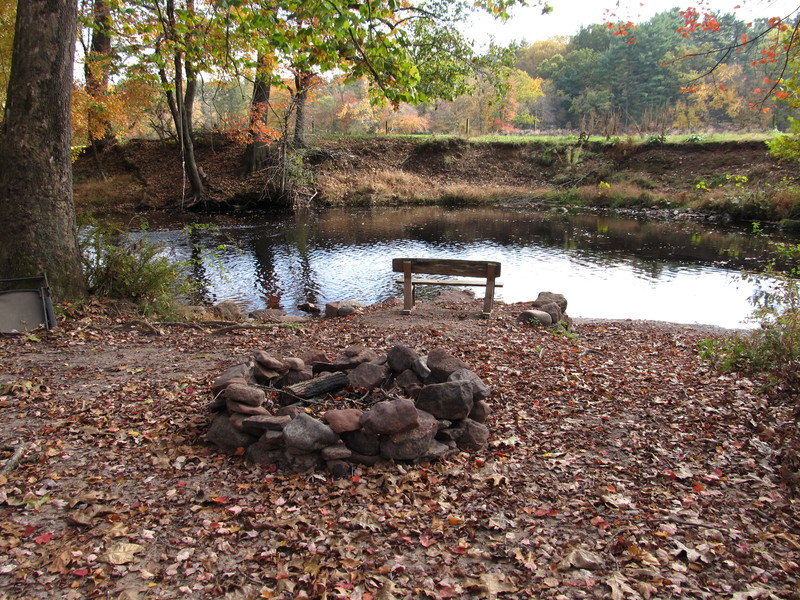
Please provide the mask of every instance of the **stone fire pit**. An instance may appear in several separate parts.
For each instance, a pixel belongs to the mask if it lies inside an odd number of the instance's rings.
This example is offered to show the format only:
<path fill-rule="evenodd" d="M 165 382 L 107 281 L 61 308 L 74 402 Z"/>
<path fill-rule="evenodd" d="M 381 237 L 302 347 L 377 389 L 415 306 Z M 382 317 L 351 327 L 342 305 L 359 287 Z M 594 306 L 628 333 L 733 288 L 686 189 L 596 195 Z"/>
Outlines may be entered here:
<path fill-rule="evenodd" d="M 304 356 L 280 358 L 259 350 L 246 362 L 230 367 L 213 383 L 212 418 L 206 439 L 229 454 L 243 453 L 250 464 L 275 464 L 294 471 L 306 471 L 325 467 L 336 476 L 347 476 L 355 464 L 371 465 L 383 460 L 419 462 L 439 459 L 458 450 L 478 450 L 486 444 L 489 432 L 485 422 L 490 410 L 486 400 L 492 391 L 463 361 L 438 348 L 423 357 L 408 347 L 397 345 L 382 355 L 362 346 L 351 346 L 331 362 L 323 353 L 312 353 Z"/>

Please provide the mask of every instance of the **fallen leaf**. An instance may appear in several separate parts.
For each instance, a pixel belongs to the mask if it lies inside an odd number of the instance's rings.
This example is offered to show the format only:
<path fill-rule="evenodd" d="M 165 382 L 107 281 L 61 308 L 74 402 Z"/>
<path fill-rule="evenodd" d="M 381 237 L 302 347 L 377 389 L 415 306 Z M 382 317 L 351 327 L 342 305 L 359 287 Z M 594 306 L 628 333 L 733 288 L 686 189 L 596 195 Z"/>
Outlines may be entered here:
<path fill-rule="evenodd" d="M 139 544 L 119 542 L 108 547 L 107 551 L 102 558 L 105 562 L 116 565 L 122 565 L 131 562 L 135 559 L 135 554 L 143 550 L 145 548 Z"/>
<path fill-rule="evenodd" d="M 582 549 L 577 548 L 570 551 L 558 564 L 558 569 L 568 569 L 572 568 L 593 570 L 602 568 L 604 564 L 602 557 L 596 553 Z"/>

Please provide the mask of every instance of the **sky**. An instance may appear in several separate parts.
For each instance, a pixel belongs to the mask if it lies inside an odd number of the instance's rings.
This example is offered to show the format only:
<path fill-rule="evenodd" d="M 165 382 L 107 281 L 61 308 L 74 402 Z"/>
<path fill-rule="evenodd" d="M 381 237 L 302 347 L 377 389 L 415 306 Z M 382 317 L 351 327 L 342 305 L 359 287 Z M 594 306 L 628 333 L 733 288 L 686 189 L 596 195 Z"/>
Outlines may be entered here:
<path fill-rule="evenodd" d="M 549 0 L 554 10 L 546 15 L 541 15 L 541 7 L 520 7 L 513 10 L 511 19 L 503 23 L 484 15 L 476 18 L 468 29 L 469 34 L 480 44 L 485 44 L 492 38 L 502 46 L 512 41 L 537 41 L 560 35 L 567 36 L 575 34 L 581 27 L 609 19 L 608 10 L 614 11 L 611 20 L 640 22 L 647 20 L 655 14 L 676 7 L 683 9 L 692 6 L 703 6 L 715 11 L 734 12 L 743 19 L 759 17 L 787 16 L 800 8 L 800 0 L 705 0 L 701 3 L 697 0 Z"/>

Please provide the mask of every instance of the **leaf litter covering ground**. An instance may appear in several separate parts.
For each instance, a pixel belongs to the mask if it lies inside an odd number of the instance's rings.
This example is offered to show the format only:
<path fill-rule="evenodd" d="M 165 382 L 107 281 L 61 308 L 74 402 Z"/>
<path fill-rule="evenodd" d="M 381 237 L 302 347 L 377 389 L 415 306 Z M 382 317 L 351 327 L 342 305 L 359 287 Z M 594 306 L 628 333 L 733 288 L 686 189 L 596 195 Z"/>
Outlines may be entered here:
<path fill-rule="evenodd" d="M 500 305 L 491 320 L 476 319 L 479 304 L 421 303 L 413 316 L 401 318 L 398 305 L 374 306 L 354 318 L 312 321 L 301 329 L 282 326 L 220 334 L 167 326 L 158 337 L 101 317 L 74 319 L 55 332 L 1 339 L 0 458 L 19 462 L 0 477 L 0 598 L 342 598 L 365 599 L 440 598 L 797 598 L 800 543 L 795 503 L 778 476 L 773 446 L 776 429 L 789 420 L 788 408 L 771 405 L 752 380 L 711 371 L 697 356 L 697 342 L 708 334 L 693 328 L 628 322 L 578 324 L 575 339 L 532 328 L 515 320 L 522 307 Z M 356 467 L 349 478 L 333 480 L 323 473 L 288 474 L 266 467 L 245 467 L 242 456 L 226 456 L 204 444 L 210 383 L 223 369 L 261 348 L 289 354 L 320 347 L 334 355 L 353 342 L 384 350 L 400 342 L 423 352 L 442 346 L 461 358 L 493 387 L 490 445 L 482 452 L 456 455 L 438 464 Z"/>

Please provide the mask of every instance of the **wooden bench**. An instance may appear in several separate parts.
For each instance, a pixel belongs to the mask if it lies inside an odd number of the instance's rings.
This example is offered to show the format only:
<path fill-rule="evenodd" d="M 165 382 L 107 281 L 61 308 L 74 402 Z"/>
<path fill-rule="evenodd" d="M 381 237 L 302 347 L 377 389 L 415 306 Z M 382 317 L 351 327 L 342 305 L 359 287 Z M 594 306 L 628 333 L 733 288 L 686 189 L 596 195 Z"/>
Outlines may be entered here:
<path fill-rule="evenodd" d="M 403 273 L 403 277 L 395 280 L 404 286 L 404 306 L 402 314 L 410 314 L 416 303 L 415 290 L 416 285 L 465 286 L 486 286 L 483 312 L 484 316 L 490 316 L 493 307 L 494 291 L 496 287 L 502 287 L 502 283 L 495 279 L 501 275 L 501 263 L 490 261 L 425 258 L 395 258 L 392 262 L 393 272 Z M 414 274 L 454 276 L 482 278 L 482 281 L 476 281 L 421 278 L 415 278 Z"/>

